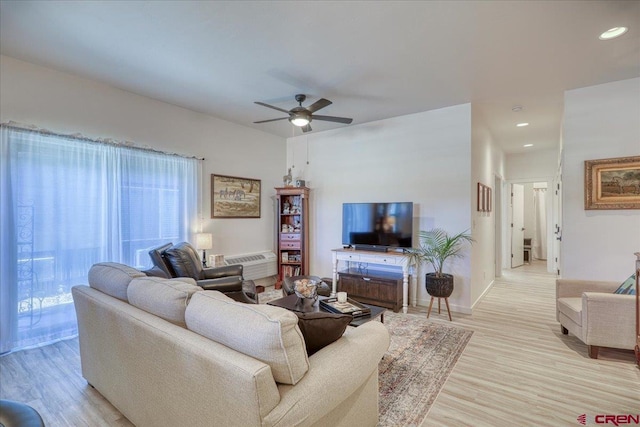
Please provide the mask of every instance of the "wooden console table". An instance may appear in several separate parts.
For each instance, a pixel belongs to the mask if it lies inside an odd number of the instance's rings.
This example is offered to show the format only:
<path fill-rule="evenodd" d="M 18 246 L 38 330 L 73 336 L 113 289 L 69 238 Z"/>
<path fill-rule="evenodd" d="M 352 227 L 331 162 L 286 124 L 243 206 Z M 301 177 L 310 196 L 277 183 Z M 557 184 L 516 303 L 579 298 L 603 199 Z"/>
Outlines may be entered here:
<path fill-rule="evenodd" d="M 403 280 L 402 287 L 402 307 L 403 313 L 408 313 L 409 291 L 409 282 L 410 270 L 413 265 L 408 256 L 402 253 L 394 252 L 383 252 L 365 251 L 350 249 L 332 249 L 333 263 L 333 272 L 332 295 L 334 297 L 337 290 L 338 272 L 338 266 L 340 261 L 344 261 L 349 263 L 366 264 L 383 265 L 401 267 Z M 412 286 L 415 291 L 415 273 L 412 279 Z M 415 307 L 415 294 L 412 302 Z M 353 265 L 348 266 L 353 268 Z"/>

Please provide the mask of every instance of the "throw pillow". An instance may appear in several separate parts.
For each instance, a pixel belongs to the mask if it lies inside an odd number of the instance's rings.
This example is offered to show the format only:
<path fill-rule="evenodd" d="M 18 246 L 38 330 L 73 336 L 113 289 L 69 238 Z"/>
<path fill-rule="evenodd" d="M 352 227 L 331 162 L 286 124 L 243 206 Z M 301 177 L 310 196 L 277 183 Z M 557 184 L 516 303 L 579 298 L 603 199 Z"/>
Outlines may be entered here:
<path fill-rule="evenodd" d="M 619 288 L 614 291 L 614 294 L 618 294 L 635 295 L 636 292 L 635 287 L 635 274 L 632 274 L 629 278 L 622 283 Z"/>
<path fill-rule="evenodd" d="M 353 319 L 351 315 L 338 314 L 319 312 L 312 312 L 306 313 L 296 312 L 298 319 L 298 325 L 303 335 L 308 356 L 310 356 L 326 346 L 332 343 L 341 337 L 349 324 Z"/>

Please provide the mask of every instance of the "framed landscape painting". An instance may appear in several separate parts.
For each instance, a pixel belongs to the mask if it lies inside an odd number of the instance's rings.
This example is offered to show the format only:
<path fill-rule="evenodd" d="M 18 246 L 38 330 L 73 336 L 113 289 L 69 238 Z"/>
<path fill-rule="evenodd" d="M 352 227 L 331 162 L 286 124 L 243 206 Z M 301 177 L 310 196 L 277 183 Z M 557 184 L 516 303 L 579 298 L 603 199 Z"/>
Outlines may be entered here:
<path fill-rule="evenodd" d="M 585 161 L 585 210 L 604 209 L 640 209 L 640 156 L 625 157 Z"/>
<path fill-rule="evenodd" d="M 261 181 L 256 179 L 217 175 L 211 174 L 211 218 L 259 218 L 261 213 L 260 211 L 261 201 Z"/>

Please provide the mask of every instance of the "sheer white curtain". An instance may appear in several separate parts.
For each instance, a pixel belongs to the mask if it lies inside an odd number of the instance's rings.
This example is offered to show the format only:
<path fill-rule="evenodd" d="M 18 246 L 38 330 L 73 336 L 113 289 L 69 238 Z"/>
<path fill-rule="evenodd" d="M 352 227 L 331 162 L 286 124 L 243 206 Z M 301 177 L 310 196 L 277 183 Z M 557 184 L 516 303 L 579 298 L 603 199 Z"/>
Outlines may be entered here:
<path fill-rule="evenodd" d="M 534 188 L 534 234 L 532 242 L 533 259 L 547 260 L 547 219 L 546 204 L 547 188 Z"/>
<path fill-rule="evenodd" d="M 0 230 L 0 352 L 34 345 L 74 335 L 77 331 L 75 314 L 69 289 L 76 284 L 85 284 L 88 270 L 95 262 L 112 261 L 142 267 L 148 264 L 147 248 L 171 241 L 190 240 L 190 225 L 197 222 L 199 182 L 199 164 L 198 160 L 109 144 L 98 143 L 3 126 L 1 131 L 0 208 L 1 223 Z"/>

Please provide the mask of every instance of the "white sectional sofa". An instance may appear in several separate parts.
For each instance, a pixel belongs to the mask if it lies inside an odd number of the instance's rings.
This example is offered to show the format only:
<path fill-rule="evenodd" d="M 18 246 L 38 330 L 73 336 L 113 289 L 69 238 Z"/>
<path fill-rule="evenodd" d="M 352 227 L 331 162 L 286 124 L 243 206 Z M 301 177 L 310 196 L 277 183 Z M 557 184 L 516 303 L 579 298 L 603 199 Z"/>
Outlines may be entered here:
<path fill-rule="evenodd" d="M 89 274 L 89 286 L 77 286 L 72 289 L 78 320 L 82 373 L 85 379 L 133 423 L 142 426 L 375 426 L 378 420 L 378 364 L 389 345 L 389 335 L 383 323 L 373 321 L 357 328 L 349 327 L 342 337 L 308 357 L 295 314 L 277 307 L 238 303 L 218 292 L 201 290 L 191 279 L 164 279 L 147 277 L 137 270 L 120 264 L 102 263 L 93 266 Z"/>

